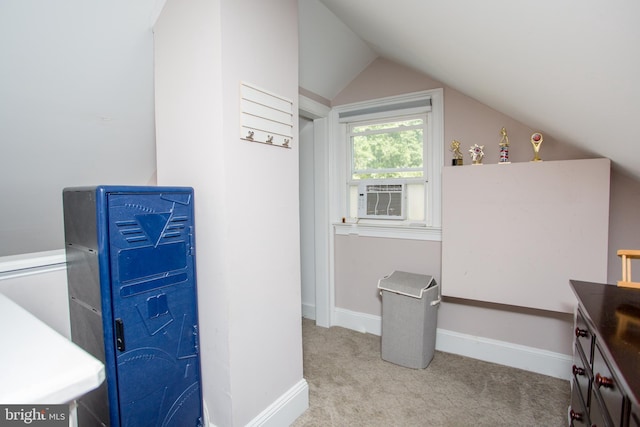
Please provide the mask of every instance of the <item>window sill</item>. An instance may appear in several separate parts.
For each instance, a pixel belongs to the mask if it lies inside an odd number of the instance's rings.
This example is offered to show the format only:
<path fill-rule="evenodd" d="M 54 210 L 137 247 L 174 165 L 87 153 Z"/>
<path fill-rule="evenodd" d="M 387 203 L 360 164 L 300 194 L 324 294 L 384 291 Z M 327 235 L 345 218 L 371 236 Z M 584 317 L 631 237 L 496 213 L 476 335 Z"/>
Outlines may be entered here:
<path fill-rule="evenodd" d="M 442 230 L 438 228 L 418 226 L 398 225 L 390 225 L 386 224 L 382 225 L 370 224 L 342 223 L 334 223 L 335 235 L 355 235 L 365 237 L 373 237 L 403 239 L 430 241 L 442 241 Z"/>

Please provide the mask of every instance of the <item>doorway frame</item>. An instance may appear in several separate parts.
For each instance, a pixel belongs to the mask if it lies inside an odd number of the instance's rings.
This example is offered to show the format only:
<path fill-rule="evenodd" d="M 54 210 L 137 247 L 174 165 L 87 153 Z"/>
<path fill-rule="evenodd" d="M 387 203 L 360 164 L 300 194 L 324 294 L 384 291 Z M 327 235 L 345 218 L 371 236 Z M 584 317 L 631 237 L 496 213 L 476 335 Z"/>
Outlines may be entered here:
<path fill-rule="evenodd" d="M 329 166 L 330 150 L 328 137 L 329 133 L 328 116 L 332 108 L 303 95 L 299 95 L 299 115 L 314 122 L 314 139 L 313 143 L 314 163 L 314 203 L 315 207 L 314 226 L 314 237 L 315 255 L 314 259 L 315 271 L 315 319 L 316 325 L 329 328 L 333 323 L 334 302 L 333 281 L 333 264 L 331 260 L 333 244 L 333 235 L 329 212 L 329 185 Z"/>

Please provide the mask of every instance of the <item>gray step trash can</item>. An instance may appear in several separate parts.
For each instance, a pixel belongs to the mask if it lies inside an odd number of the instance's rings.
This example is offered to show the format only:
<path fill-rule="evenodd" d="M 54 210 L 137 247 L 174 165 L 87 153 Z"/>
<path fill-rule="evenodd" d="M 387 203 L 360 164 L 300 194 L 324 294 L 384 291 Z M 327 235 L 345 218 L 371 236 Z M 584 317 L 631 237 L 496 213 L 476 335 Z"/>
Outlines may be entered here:
<path fill-rule="evenodd" d="M 383 360 L 402 366 L 415 369 L 425 369 L 434 357 L 437 322 L 437 310 L 441 300 L 440 287 L 432 276 L 401 271 L 395 271 L 379 280 L 378 287 L 382 296 L 382 334 L 381 356 Z"/>

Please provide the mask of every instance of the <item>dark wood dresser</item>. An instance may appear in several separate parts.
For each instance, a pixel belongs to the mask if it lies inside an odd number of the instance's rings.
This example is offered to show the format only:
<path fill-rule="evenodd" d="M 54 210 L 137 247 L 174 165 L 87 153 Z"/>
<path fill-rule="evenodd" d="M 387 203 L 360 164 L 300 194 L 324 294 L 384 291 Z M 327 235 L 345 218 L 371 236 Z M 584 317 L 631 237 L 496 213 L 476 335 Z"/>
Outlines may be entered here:
<path fill-rule="evenodd" d="M 570 284 L 578 300 L 578 307 L 575 318 L 575 336 L 570 415 L 571 426 L 623 427 L 640 427 L 640 290 L 622 288 L 612 285 L 571 280 Z"/>

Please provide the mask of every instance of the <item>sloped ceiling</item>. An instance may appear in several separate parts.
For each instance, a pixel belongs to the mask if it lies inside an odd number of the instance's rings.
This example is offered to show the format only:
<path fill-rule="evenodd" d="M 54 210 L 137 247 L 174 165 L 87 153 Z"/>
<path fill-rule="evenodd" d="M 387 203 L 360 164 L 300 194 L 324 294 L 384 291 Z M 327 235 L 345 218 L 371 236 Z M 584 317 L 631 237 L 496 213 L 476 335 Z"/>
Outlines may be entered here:
<path fill-rule="evenodd" d="M 640 179 L 640 144 L 636 122 L 640 119 L 640 26 L 637 21 L 640 16 L 640 3 L 635 0 L 531 1 L 490 0 L 483 2 L 471 0 L 446 1 L 440 0 L 300 0 L 301 47 L 300 82 L 302 87 L 328 99 L 332 98 L 367 65 L 371 54 L 344 54 L 345 45 L 357 51 L 358 43 L 353 40 L 354 35 L 365 43 L 364 50 L 417 70 L 531 127 L 552 135 L 554 139 L 576 145 L 599 156 L 609 157 L 619 169 Z M 338 62 L 334 50 L 341 51 Z M 305 15 L 305 9 L 316 11 Z"/>
<path fill-rule="evenodd" d="M 368 44 L 348 27 L 318 0 L 299 0 L 299 70 L 300 86 L 330 101 L 369 65 L 378 55 Z"/>

